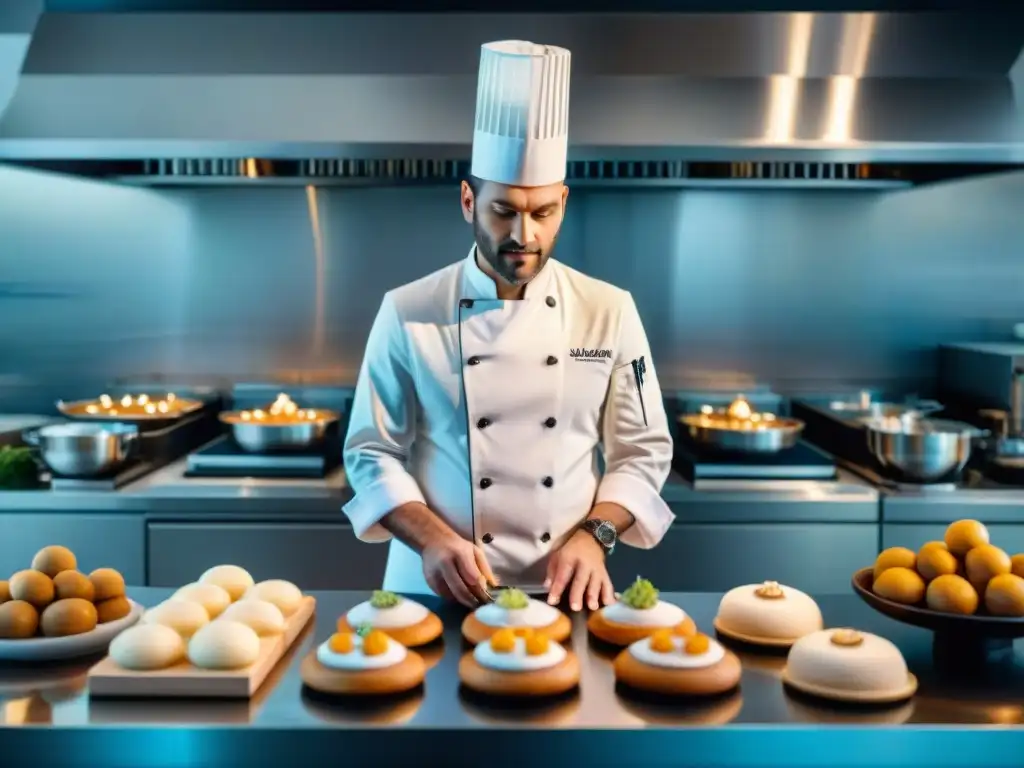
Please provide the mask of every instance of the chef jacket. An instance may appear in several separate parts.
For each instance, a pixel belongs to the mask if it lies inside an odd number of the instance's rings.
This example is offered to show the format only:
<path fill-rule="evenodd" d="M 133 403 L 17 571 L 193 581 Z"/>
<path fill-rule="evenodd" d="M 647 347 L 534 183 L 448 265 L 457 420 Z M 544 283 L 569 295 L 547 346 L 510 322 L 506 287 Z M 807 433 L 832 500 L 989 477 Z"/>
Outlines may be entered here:
<path fill-rule="evenodd" d="M 466 259 L 386 293 L 370 333 L 358 380 L 344 446 L 344 466 L 355 497 L 343 508 L 359 539 L 369 542 L 391 541 L 383 589 L 414 594 L 430 594 L 419 555 L 379 525 L 382 517 L 408 502 L 422 502 L 462 536 L 480 545 L 500 582 L 529 590 L 541 590 L 549 556 L 579 528 L 597 502 L 613 502 L 630 511 L 636 522 L 619 537 L 623 544 L 649 549 L 660 542 L 675 517 L 659 494 L 670 470 L 672 441 L 645 332 L 631 294 L 552 260 L 527 284 L 523 300 L 498 300 L 495 283 L 478 266 L 474 247 Z M 600 473 L 597 449 L 602 447 L 605 467 Z"/>

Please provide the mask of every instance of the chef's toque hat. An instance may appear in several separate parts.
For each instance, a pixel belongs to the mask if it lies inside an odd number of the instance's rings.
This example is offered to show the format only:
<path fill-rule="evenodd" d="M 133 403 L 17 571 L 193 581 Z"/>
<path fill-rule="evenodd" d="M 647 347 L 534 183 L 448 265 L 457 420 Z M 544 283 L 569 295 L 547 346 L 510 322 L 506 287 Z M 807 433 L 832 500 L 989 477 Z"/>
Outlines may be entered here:
<path fill-rule="evenodd" d="M 564 181 L 566 173 L 570 66 L 570 53 L 567 49 L 522 41 L 510 40 L 489 43 L 482 46 L 479 72 L 471 174 L 481 179 L 511 186 L 536 187 Z"/>

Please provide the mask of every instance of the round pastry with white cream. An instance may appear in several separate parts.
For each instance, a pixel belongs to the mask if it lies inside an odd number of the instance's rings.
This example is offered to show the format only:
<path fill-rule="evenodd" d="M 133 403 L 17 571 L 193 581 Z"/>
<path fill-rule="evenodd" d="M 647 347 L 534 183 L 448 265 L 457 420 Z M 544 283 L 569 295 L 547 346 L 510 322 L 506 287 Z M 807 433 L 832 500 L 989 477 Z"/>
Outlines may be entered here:
<path fill-rule="evenodd" d="M 460 661 L 459 674 L 462 684 L 477 692 L 499 696 L 547 696 L 563 694 L 575 688 L 579 683 L 580 668 L 576 655 L 541 630 L 525 627 L 505 627 L 497 630 L 486 640 L 464 655 Z"/>
<path fill-rule="evenodd" d="M 823 621 L 820 609 L 812 597 L 798 590 L 769 580 L 759 585 L 746 585 L 732 589 L 723 596 L 714 623 L 715 630 L 724 637 L 750 644 L 777 647 L 789 647 L 802 637 L 823 629 Z"/>
<path fill-rule="evenodd" d="M 364 624 L 354 631 L 339 631 L 314 649 L 302 662 L 299 672 L 304 683 L 310 689 L 324 694 L 365 696 L 398 694 L 412 690 L 423 683 L 426 672 L 426 665 L 421 657 L 381 630 Z"/>
<path fill-rule="evenodd" d="M 653 693 L 675 696 L 702 696 L 723 694 L 733 689 L 739 684 L 742 670 L 738 658 L 717 641 L 701 633 L 692 633 L 681 623 L 674 629 L 659 629 L 649 636 L 633 642 L 615 658 L 614 667 L 616 681 L 628 687 Z"/>
<path fill-rule="evenodd" d="M 627 646 L 650 636 L 660 630 L 671 630 L 678 627 L 680 632 L 689 635 L 696 633 L 696 627 L 692 619 L 678 606 L 659 599 L 659 592 L 650 581 L 638 577 L 619 597 L 617 601 L 591 614 L 587 624 L 589 632 L 600 641 L 617 646 Z"/>
<path fill-rule="evenodd" d="M 501 629 L 525 627 L 539 631 L 556 643 L 561 643 L 568 639 L 571 633 L 571 620 L 562 611 L 539 600 L 531 598 L 525 593 L 517 589 L 509 588 L 500 591 L 493 602 L 481 606 L 465 618 L 462 627 L 462 634 L 469 643 L 475 645 L 485 642 Z"/>
<path fill-rule="evenodd" d="M 410 648 L 426 645 L 438 639 L 443 634 L 443 624 L 438 616 L 421 604 L 391 592 L 377 590 L 372 593 L 371 599 L 355 606 L 339 619 L 337 629 L 339 633 L 353 632 L 355 627 L 366 626 L 380 630 L 405 647 Z"/>
<path fill-rule="evenodd" d="M 891 641 L 876 635 L 851 629 L 830 629 L 807 634 L 795 642 L 789 652 L 781 677 L 784 683 L 804 693 L 819 697 L 842 701 L 877 704 L 902 702 L 912 697 L 917 690 L 917 679 L 909 671 L 902 653 Z"/>

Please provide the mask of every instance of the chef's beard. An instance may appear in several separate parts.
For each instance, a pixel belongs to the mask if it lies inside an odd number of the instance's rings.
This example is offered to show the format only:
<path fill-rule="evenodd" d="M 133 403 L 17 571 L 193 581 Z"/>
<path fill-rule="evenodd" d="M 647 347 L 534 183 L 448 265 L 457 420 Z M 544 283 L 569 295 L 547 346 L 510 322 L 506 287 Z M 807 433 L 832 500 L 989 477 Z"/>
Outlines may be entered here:
<path fill-rule="evenodd" d="M 473 225 L 474 235 L 478 254 L 505 283 L 514 286 L 521 286 L 528 283 L 537 276 L 544 267 L 554 246 L 554 240 L 550 249 L 544 250 L 537 243 L 519 244 L 509 239 L 497 244 L 480 224 L 474 211 Z M 536 262 L 530 272 L 524 272 L 513 261 L 506 258 L 506 254 L 515 254 L 513 253 L 536 254 Z"/>

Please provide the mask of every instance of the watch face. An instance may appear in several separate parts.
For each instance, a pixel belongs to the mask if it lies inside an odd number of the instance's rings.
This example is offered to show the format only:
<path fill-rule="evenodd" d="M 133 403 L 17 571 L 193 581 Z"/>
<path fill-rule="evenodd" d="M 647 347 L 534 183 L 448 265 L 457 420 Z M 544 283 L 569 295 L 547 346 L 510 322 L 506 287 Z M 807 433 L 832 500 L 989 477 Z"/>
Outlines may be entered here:
<path fill-rule="evenodd" d="M 616 540 L 616 532 L 614 526 L 608 523 L 603 523 L 597 528 L 596 535 L 600 543 L 608 547 L 612 546 Z"/>

